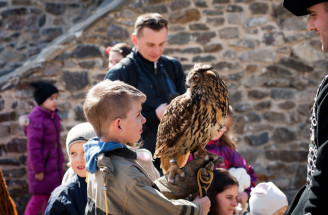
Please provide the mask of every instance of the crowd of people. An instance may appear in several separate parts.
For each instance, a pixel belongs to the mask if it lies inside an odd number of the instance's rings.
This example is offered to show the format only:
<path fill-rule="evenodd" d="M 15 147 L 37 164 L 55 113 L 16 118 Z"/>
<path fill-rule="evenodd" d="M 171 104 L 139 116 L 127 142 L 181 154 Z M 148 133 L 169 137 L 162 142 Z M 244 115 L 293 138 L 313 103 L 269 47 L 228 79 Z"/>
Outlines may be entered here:
<path fill-rule="evenodd" d="M 58 90 L 53 84 L 46 82 L 30 83 L 34 90 L 34 99 L 37 104 L 28 116 L 24 129 L 27 139 L 27 166 L 29 190 L 31 197 L 25 209 L 25 215 L 44 214 L 194 214 L 229 215 L 237 214 L 260 215 L 281 215 L 324 214 L 324 195 L 328 189 L 325 182 L 326 172 L 328 137 L 326 133 L 325 111 L 328 106 L 326 102 L 327 78 L 323 80 L 318 90 L 312 110 L 310 149 L 308 159 L 307 184 L 298 192 L 289 208 L 286 196 L 273 182 L 268 182 L 256 184 L 256 172 L 236 150 L 236 141 L 233 130 L 233 118 L 234 112 L 231 105 L 224 124 L 216 136 L 212 137 L 205 147 L 208 152 L 224 157 L 224 162 L 214 167 L 212 184 L 208 188 L 206 196 L 189 201 L 185 199 L 169 199 L 163 195 L 156 184 L 156 180 L 163 175 L 158 160 L 153 161 L 152 156 L 155 149 L 158 125 L 167 106 L 173 98 L 185 92 L 185 74 L 179 61 L 175 58 L 163 55 L 166 46 L 168 30 L 168 21 L 159 13 L 147 13 L 139 16 L 136 20 L 131 38 L 134 46 L 132 50 L 126 43 L 120 43 L 106 49 L 109 58 L 108 71 L 104 80 L 92 87 L 87 93 L 83 107 L 87 121 L 74 126 L 67 134 L 66 143 L 69 169 L 63 174 L 64 157 L 60 142 L 60 121 L 57 108 Z M 317 32 L 320 36 L 323 51 L 328 51 L 328 1 L 284 0 L 283 4 L 285 8 L 296 16 L 309 15 L 308 30 Z M 247 184 L 240 189 L 240 185 L 245 183 L 231 172 L 235 168 L 244 169 Z M 10 208 L 12 214 L 17 213 L 8 192 L 2 192 L 1 199 L 7 199 L 6 208 Z M 241 212 L 237 210 L 239 204 L 247 207 Z M 1 190 L 6 190 L 5 183 L 2 179 Z M 194 159 L 194 154 L 190 153 L 188 162 Z"/>

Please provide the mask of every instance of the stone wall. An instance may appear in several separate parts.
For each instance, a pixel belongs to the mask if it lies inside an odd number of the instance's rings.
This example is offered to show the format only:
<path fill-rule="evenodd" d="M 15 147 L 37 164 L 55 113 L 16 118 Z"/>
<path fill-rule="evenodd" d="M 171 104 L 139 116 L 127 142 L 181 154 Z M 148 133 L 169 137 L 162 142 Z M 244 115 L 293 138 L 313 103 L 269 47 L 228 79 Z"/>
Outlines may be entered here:
<path fill-rule="evenodd" d="M 146 12 L 159 12 L 169 19 L 169 33 L 166 54 L 173 56 L 180 60 L 186 72 L 196 63 L 212 64 L 222 75 L 228 86 L 231 104 L 235 110 L 235 131 L 239 142 L 238 150 L 255 169 L 260 181 L 271 180 L 285 191 L 299 188 L 305 181 L 309 134 L 309 121 L 310 111 L 317 88 L 321 80 L 327 73 L 327 55 L 322 52 L 320 42 L 316 34 L 307 32 L 305 19 L 294 17 L 283 9 L 280 0 L 153 0 L 124 1 L 123 7 L 112 8 L 100 16 L 99 10 L 107 7 L 97 5 L 118 1 L 94 1 L 90 0 L 76 1 L 22 1 L 0 1 L 0 26 L 0 80 L 1 84 L 0 111 L 0 164 L 12 195 L 21 214 L 29 197 L 25 167 L 26 157 L 26 139 L 22 128 L 18 124 L 18 117 L 28 113 L 34 105 L 31 89 L 29 83 L 35 80 L 48 80 L 54 83 L 60 90 L 59 106 L 62 126 L 62 139 L 63 151 L 67 131 L 76 124 L 85 120 L 82 109 L 85 94 L 89 88 L 103 79 L 108 63 L 105 52 L 106 46 L 121 42 L 131 43 L 130 38 L 135 18 L 140 14 Z M 77 28 L 87 22 L 87 27 Z"/>

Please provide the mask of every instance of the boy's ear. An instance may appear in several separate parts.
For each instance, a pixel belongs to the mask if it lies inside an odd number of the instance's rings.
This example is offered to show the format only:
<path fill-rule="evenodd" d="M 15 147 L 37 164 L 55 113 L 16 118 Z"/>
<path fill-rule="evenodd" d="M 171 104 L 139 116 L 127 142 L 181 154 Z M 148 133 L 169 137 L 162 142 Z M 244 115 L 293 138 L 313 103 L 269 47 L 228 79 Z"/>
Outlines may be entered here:
<path fill-rule="evenodd" d="M 120 118 L 116 118 L 114 122 L 114 128 L 116 132 L 120 132 L 122 130 L 121 126 L 121 122 L 122 122 Z"/>

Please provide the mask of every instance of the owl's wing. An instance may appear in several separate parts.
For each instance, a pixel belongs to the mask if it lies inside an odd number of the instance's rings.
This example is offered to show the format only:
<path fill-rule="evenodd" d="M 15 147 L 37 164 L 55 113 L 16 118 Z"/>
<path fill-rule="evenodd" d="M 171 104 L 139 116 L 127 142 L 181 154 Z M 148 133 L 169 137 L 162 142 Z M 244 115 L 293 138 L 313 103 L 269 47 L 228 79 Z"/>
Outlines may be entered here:
<path fill-rule="evenodd" d="M 191 121 L 193 112 L 192 107 L 192 99 L 185 94 L 178 97 L 172 101 L 164 113 L 162 118 L 158 129 L 156 146 L 155 155 L 160 155 L 165 148 L 169 148 L 175 146 L 180 143 L 179 139 L 183 138 L 187 129 L 191 126 Z"/>

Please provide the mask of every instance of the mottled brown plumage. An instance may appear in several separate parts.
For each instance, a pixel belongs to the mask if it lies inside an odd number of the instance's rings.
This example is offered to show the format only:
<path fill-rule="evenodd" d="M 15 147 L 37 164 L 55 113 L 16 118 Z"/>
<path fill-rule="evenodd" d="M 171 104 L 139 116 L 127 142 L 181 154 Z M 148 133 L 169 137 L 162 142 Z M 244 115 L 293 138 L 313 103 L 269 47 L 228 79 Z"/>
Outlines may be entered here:
<path fill-rule="evenodd" d="M 220 78 L 218 73 L 209 65 L 196 64 L 193 69 L 189 73 L 186 80 L 187 92 L 177 97 L 170 103 L 162 117 L 158 130 L 156 148 L 154 157 L 161 157 L 161 166 L 165 174 L 170 167 L 170 159 L 176 159 L 178 167 L 183 167 L 187 160 L 190 152 L 195 151 L 202 151 L 208 142 L 218 131 L 224 123 L 225 116 L 227 115 L 229 105 L 228 98 L 228 91 L 224 81 Z"/>

